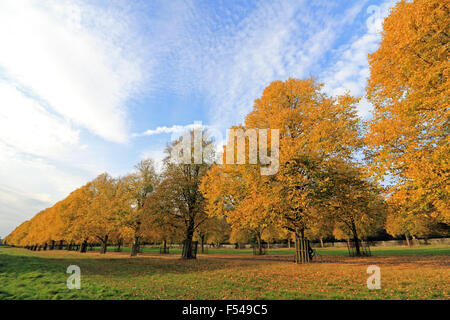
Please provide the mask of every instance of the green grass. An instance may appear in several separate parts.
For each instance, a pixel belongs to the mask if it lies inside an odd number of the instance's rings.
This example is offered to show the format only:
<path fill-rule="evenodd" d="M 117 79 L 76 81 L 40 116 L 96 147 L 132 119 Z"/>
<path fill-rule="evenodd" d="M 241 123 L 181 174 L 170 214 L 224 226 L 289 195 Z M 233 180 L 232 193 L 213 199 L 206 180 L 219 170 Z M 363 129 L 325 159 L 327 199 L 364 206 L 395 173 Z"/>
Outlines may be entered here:
<path fill-rule="evenodd" d="M 274 260 L 255 260 L 251 250 L 215 249 L 219 252 L 202 255 L 196 260 L 187 261 L 179 259 L 179 254 L 161 255 L 153 253 L 131 259 L 126 253 L 108 253 L 104 255 L 93 252 L 85 254 L 57 250 L 34 252 L 23 249 L 0 247 L 0 299 L 449 299 L 449 278 L 450 248 L 444 245 L 408 248 L 374 248 L 374 256 L 365 258 L 351 258 L 343 256 L 347 249 L 328 248 L 319 250 L 328 258 L 327 263 L 314 263 L 307 265 L 297 265 L 291 262 Z M 371 263 L 381 267 L 382 290 L 368 290 L 366 286 L 366 269 Z M 66 287 L 67 267 L 72 264 L 81 267 L 81 290 L 70 290 Z M 271 254 L 289 254 L 289 249 L 274 249 Z"/>
<path fill-rule="evenodd" d="M 371 251 L 373 255 L 446 255 L 450 255 L 450 246 L 434 245 L 428 245 L 424 246 L 423 246 L 402 247 L 404 246 L 388 247 L 371 247 Z M 253 249 L 249 248 L 242 249 L 224 248 L 209 248 L 206 254 L 235 255 L 253 255 Z M 314 248 L 320 255 L 327 256 L 347 256 L 348 252 L 347 248 L 341 248 L 330 247 L 326 248 Z M 294 248 L 275 248 L 273 249 L 268 249 L 266 255 L 294 255 Z M 141 252 L 159 254 L 160 250 L 159 247 L 149 246 L 144 246 Z M 170 254 L 181 254 L 181 248 L 170 248 Z M 120 252 L 130 253 L 130 247 L 122 247 Z M 108 252 L 113 252 L 117 248 L 114 246 L 108 246 Z M 100 251 L 100 247 L 94 247 L 94 251 Z M 200 246 L 197 251 L 200 253 Z"/>

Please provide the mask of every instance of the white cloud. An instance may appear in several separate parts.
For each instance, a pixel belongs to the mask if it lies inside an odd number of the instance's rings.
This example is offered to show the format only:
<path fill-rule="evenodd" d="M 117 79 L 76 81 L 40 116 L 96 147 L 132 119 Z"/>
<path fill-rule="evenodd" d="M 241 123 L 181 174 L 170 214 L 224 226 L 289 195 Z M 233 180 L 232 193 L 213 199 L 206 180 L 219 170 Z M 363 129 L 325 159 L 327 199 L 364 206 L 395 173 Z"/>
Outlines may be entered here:
<path fill-rule="evenodd" d="M 21 152 L 29 153 L 40 156 L 56 156 L 65 150 L 78 144 L 79 138 L 79 132 L 73 129 L 70 123 L 59 117 L 49 113 L 46 109 L 35 100 L 27 97 L 15 87 L 0 81 L 0 143 L 6 144 Z"/>
<path fill-rule="evenodd" d="M 0 2 L 0 65 L 9 80 L 13 80 L 41 101 L 45 102 L 53 111 L 98 135 L 111 141 L 122 142 L 127 139 L 126 114 L 124 103 L 139 87 L 143 78 L 139 59 L 134 54 L 134 47 L 122 47 L 131 43 L 127 36 L 131 31 L 127 29 L 126 20 L 115 12 L 103 12 L 97 8 L 93 9 L 81 2 L 27 1 L 6 0 Z"/>
<path fill-rule="evenodd" d="M 195 124 L 183 125 L 174 125 L 170 127 L 164 126 L 160 126 L 155 129 L 150 129 L 145 131 L 141 133 L 137 133 L 133 134 L 134 137 L 147 136 L 149 136 L 161 134 L 180 134 L 196 128 L 205 127 L 200 123 L 193 123 Z"/>
<path fill-rule="evenodd" d="M 220 7 L 215 8 L 220 14 L 220 23 L 216 19 L 215 15 L 199 6 L 183 6 L 184 14 L 175 22 L 170 34 L 163 33 L 172 52 L 165 58 L 171 62 L 167 65 L 164 60 L 164 70 L 159 71 L 157 78 L 161 86 L 166 86 L 178 94 L 193 91 L 207 97 L 206 103 L 210 105 L 209 114 L 209 123 L 222 130 L 232 125 L 243 121 L 253 105 L 253 101 L 261 95 L 263 90 L 271 81 L 293 77 L 301 78 L 316 74 L 326 54 L 333 46 L 343 27 L 352 23 L 367 1 L 357 1 L 347 9 L 337 15 L 332 13 L 333 5 L 325 1 L 311 2 L 294 0 L 296 1 L 272 1 L 258 2 L 255 8 L 237 8 L 232 12 Z"/>
<path fill-rule="evenodd" d="M 128 139 L 128 117 L 125 105 L 129 98 L 138 94 L 152 67 L 152 60 L 144 58 L 146 49 L 134 28 L 133 16 L 128 12 L 126 4 L 112 4 L 105 8 L 95 6 L 93 2 L 73 1 L 2 0 L 0 4 L 0 218 L 0 233 L 8 232 L 25 219 L 65 197 L 73 190 L 106 169 L 105 141 L 124 142 Z M 95 144 L 102 147 L 101 151 L 90 147 L 91 141 L 82 140 L 90 137 L 88 131 L 103 139 Z M 142 65 L 145 60 L 145 73 Z"/>

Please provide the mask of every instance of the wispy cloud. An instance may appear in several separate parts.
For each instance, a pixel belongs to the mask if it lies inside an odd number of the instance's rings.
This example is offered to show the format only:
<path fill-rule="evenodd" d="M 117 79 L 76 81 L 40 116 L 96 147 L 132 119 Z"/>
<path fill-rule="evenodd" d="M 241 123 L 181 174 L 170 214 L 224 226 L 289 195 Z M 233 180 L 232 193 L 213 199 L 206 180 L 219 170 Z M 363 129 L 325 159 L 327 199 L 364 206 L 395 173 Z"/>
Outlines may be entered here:
<path fill-rule="evenodd" d="M 1 76 L 16 83 L 49 108 L 53 112 L 69 120 L 110 141 L 124 142 L 127 138 L 125 100 L 138 91 L 143 78 L 139 57 L 135 55 L 130 38 L 132 33 L 127 24 L 130 18 L 118 11 L 95 8 L 82 2 L 60 1 L 21 1 L 8 0 L 0 2 L 0 37 L 1 41 L 0 60 Z M 3 105 L 4 108 L 14 108 L 14 105 Z"/>
<path fill-rule="evenodd" d="M 165 58 L 177 63 L 173 65 L 164 64 L 164 73 L 157 81 L 166 84 L 168 89 L 177 92 L 189 91 L 192 86 L 196 93 L 201 92 L 207 101 L 210 125 L 223 129 L 242 121 L 252 106 L 254 100 L 260 96 L 264 87 L 274 80 L 292 77 L 306 77 L 318 74 L 326 55 L 334 45 L 343 28 L 351 24 L 364 7 L 366 1 L 358 1 L 336 14 L 333 5 L 327 2 L 291 1 L 263 1 L 258 3 L 251 9 L 238 7 L 232 13 L 219 6 L 214 9 L 198 6 L 186 5 L 185 13 L 169 37 L 169 45 L 176 42 L 177 46 L 170 56 Z M 216 21 L 220 13 L 220 24 Z"/>
<path fill-rule="evenodd" d="M 79 131 L 74 129 L 72 125 L 67 121 L 56 115 L 50 113 L 37 101 L 26 96 L 15 87 L 4 82 L 0 81 L 0 143 L 6 144 L 14 148 L 18 151 L 32 154 L 40 156 L 55 156 L 65 150 L 78 144 L 79 140 Z"/>
<path fill-rule="evenodd" d="M 157 127 L 156 129 L 150 129 L 145 131 L 141 133 L 134 133 L 132 136 L 134 137 L 149 136 L 161 134 L 181 134 L 193 129 L 207 127 L 199 123 L 193 123 L 195 124 L 183 125 L 174 125 L 170 127 L 164 126 Z"/>
<path fill-rule="evenodd" d="M 99 171 L 103 161 L 87 148 L 87 142 L 81 140 L 88 132 L 102 139 L 114 142 L 126 142 L 129 136 L 129 121 L 126 103 L 129 98 L 141 92 L 142 84 L 149 78 L 145 76 L 151 74 L 152 60 L 145 58 L 145 47 L 141 41 L 139 33 L 135 32 L 133 16 L 124 4 L 111 3 L 107 8 L 96 6 L 92 2 L 72 1 L 2 0 L 0 4 L 0 194 L 0 233 L 23 221 L 22 213 L 29 217 L 45 207 L 64 197 L 75 188 L 80 186 Z M 142 73 L 144 60 L 148 72 Z"/>

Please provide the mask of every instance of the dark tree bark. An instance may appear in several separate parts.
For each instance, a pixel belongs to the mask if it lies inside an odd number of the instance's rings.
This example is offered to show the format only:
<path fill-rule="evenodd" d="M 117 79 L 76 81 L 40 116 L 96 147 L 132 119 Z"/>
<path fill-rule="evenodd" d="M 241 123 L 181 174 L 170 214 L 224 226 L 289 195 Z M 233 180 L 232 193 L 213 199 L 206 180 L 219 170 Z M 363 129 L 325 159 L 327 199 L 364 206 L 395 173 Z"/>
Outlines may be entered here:
<path fill-rule="evenodd" d="M 123 243 L 122 239 L 119 239 L 117 243 L 117 247 L 115 251 L 117 252 L 121 252 L 122 241 Z"/>
<path fill-rule="evenodd" d="M 308 256 L 308 262 L 311 261 L 312 261 L 313 257 L 313 252 L 314 252 L 311 246 L 310 241 L 306 240 L 307 244 Z"/>
<path fill-rule="evenodd" d="M 186 233 L 186 237 L 183 243 L 182 259 L 194 259 L 197 257 L 193 255 L 192 241 L 194 232 L 194 224 L 192 220 L 189 223 Z"/>
<path fill-rule="evenodd" d="M 140 239 L 139 234 L 141 222 L 139 221 L 138 221 L 135 228 L 135 235 L 134 237 L 132 246 L 130 256 L 137 256 L 137 255 L 139 251 L 139 243 Z"/>
<path fill-rule="evenodd" d="M 313 252 L 310 246 L 309 241 L 305 238 L 304 233 L 304 229 L 298 229 L 294 231 L 295 235 L 295 262 L 298 263 L 310 263 L 308 262 L 312 260 L 312 252 Z"/>
<path fill-rule="evenodd" d="M 107 245 L 108 239 L 108 235 L 104 235 L 106 236 L 104 238 L 100 238 L 102 244 L 100 253 L 103 254 L 105 254 L 107 251 Z"/>
<path fill-rule="evenodd" d="M 356 228 L 354 221 L 352 219 L 352 225 L 351 223 L 352 229 L 353 239 L 355 246 L 355 256 L 361 256 L 360 244 Z"/>
<path fill-rule="evenodd" d="M 131 256 L 136 256 L 138 254 L 139 250 L 139 236 L 135 236 L 133 240 L 133 242 L 131 250 Z"/>
<path fill-rule="evenodd" d="M 87 240 L 85 239 L 82 243 L 80 247 L 80 253 L 86 253 L 88 244 L 87 245 Z"/>
<path fill-rule="evenodd" d="M 205 234 L 201 234 L 200 238 L 201 240 L 201 252 L 203 255 L 204 251 L 204 247 L 205 239 L 206 235 Z"/>
<path fill-rule="evenodd" d="M 259 231 L 257 234 L 258 253 L 258 255 L 262 255 L 262 243 L 261 234 Z"/>

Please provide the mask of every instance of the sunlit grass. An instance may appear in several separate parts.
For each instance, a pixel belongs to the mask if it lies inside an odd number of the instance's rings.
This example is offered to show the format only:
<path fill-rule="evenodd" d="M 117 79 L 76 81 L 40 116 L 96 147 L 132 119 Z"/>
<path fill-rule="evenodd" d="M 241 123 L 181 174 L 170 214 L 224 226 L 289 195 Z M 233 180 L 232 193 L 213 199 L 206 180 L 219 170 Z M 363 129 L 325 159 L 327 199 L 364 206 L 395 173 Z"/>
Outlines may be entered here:
<path fill-rule="evenodd" d="M 188 261 L 180 260 L 178 255 L 161 255 L 152 253 L 132 259 L 125 253 L 108 253 L 104 255 L 92 252 L 87 254 L 64 251 L 48 251 L 32 252 L 24 249 L 8 248 L 0 248 L 0 299 L 7 299 L 449 299 L 449 267 L 450 259 L 448 247 L 429 246 L 412 248 L 377 248 L 375 256 L 364 258 L 349 258 L 342 255 L 343 249 L 323 249 L 330 257 L 323 263 L 314 263 L 307 265 L 297 265 L 288 261 L 270 260 L 270 255 L 264 260 L 255 260 L 249 249 L 248 256 L 234 254 L 235 259 L 229 258 L 235 250 L 223 249 L 223 254 L 216 253 L 200 256 L 198 260 Z M 366 270 L 369 264 L 377 264 L 381 269 L 381 290 L 368 290 L 366 286 L 367 275 Z M 71 263 L 81 267 L 81 290 L 69 290 L 66 286 L 67 275 L 66 270 Z M 419 255 L 403 254 L 403 250 L 417 251 Z M 287 254 L 287 249 L 275 249 Z"/>
<path fill-rule="evenodd" d="M 450 255 L 450 246 L 434 245 L 422 245 L 420 246 L 416 246 L 406 247 L 402 246 L 388 247 L 371 247 L 371 251 L 373 255 Z M 240 249 L 226 248 L 208 248 L 206 251 L 207 254 L 214 254 L 253 255 L 253 249 L 249 248 Z M 348 251 L 346 247 L 327 247 L 323 248 L 314 248 L 320 255 L 329 256 L 344 256 L 348 255 Z M 294 255 L 294 248 L 274 248 L 272 249 L 268 249 L 266 253 L 268 255 Z M 160 248 L 156 246 L 144 246 L 141 252 L 159 254 Z M 175 247 L 169 249 L 171 254 L 181 254 L 181 248 Z M 130 247 L 121 247 L 121 252 L 128 253 L 130 252 Z M 108 246 L 108 252 L 114 252 L 116 248 L 115 246 Z M 94 247 L 94 251 L 100 251 L 100 247 Z M 201 253 L 200 246 L 197 253 Z"/>

